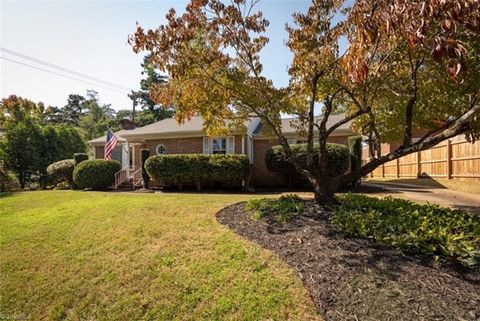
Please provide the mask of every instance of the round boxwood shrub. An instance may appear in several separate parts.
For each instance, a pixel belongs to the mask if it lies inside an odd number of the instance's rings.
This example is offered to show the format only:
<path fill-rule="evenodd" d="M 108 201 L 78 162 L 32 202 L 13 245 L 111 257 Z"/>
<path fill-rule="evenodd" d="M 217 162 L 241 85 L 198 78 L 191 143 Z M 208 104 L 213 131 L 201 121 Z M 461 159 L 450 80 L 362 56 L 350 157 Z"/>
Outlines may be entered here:
<path fill-rule="evenodd" d="M 104 160 L 85 160 L 76 166 L 73 172 L 73 178 L 76 185 L 80 188 L 102 189 L 106 189 L 114 183 L 115 179 L 115 173 L 119 171 L 121 168 L 120 162 L 112 160 L 108 161 Z"/>
<path fill-rule="evenodd" d="M 195 184 L 199 190 L 203 182 L 213 182 L 228 183 L 229 186 L 239 182 L 247 177 L 249 173 L 249 165 L 248 158 L 244 155 L 215 155 L 193 154 L 170 154 L 168 155 L 158 155 L 150 157 L 146 160 L 145 167 L 147 172 L 151 178 L 158 182 L 162 182 L 168 185 L 177 185 L 180 189 L 184 185 L 190 185 Z"/>
<path fill-rule="evenodd" d="M 274 146 L 267 151 L 265 158 L 267 168 L 272 172 L 281 174 L 293 184 L 298 184 L 306 180 L 297 172 L 292 164 L 287 160 L 282 145 L 277 146 Z M 350 156 L 348 147 L 344 145 L 339 144 L 327 143 L 327 171 L 333 176 L 337 176 L 343 174 L 349 169 L 350 161 Z M 293 152 L 303 165 L 301 166 L 305 166 L 307 157 L 307 144 L 291 144 L 290 146 Z M 315 143 L 314 148 L 315 153 L 314 157 L 314 161 L 318 162 L 318 157 L 319 145 Z"/>
<path fill-rule="evenodd" d="M 50 184 L 56 185 L 62 182 L 67 182 L 68 185 L 73 186 L 73 172 L 75 167 L 75 163 L 74 159 L 66 159 L 55 162 L 51 164 L 47 167 L 47 177 Z"/>

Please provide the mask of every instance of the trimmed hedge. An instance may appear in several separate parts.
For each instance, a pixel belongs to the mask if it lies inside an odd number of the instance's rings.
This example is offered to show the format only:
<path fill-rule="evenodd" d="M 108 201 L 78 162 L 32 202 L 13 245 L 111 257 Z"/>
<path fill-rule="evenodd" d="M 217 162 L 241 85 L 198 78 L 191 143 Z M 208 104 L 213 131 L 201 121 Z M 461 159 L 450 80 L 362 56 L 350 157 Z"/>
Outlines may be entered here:
<path fill-rule="evenodd" d="M 295 169 L 293 165 L 287 160 L 282 145 L 277 145 L 268 150 L 265 157 L 265 162 L 268 170 L 281 174 L 293 184 L 298 183 L 305 180 Z M 343 174 L 348 170 L 350 163 L 350 156 L 348 147 L 340 144 L 327 143 L 327 165 L 328 171 L 333 176 L 337 176 Z M 307 144 L 291 144 L 290 147 L 302 164 L 306 164 L 307 154 Z M 314 148 L 315 153 L 314 157 L 314 161 L 318 162 L 318 157 L 319 145 L 315 143 Z"/>
<path fill-rule="evenodd" d="M 362 137 L 360 136 L 352 136 L 348 138 L 348 141 L 350 156 L 351 171 L 354 171 L 360 168 L 362 164 L 362 155 L 363 151 L 362 142 Z M 354 186 L 358 184 L 360 180 L 356 180 L 352 182 Z"/>
<path fill-rule="evenodd" d="M 347 139 L 349 140 L 348 141 L 349 149 L 351 157 L 351 169 L 352 171 L 357 169 L 361 167 L 362 159 L 362 154 L 363 150 L 362 145 L 362 137 L 360 136 L 352 136 Z"/>
<path fill-rule="evenodd" d="M 47 177 L 50 184 L 56 185 L 62 182 L 67 182 L 71 187 L 73 184 L 73 173 L 75 166 L 75 159 L 66 159 L 50 164 L 47 168 Z"/>
<path fill-rule="evenodd" d="M 119 171 L 121 168 L 120 162 L 112 160 L 108 161 L 104 160 L 85 160 L 76 166 L 73 172 L 73 178 L 76 185 L 80 188 L 102 189 L 106 189 L 114 183 L 115 179 L 115 173 Z"/>
<path fill-rule="evenodd" d="M 146 171 L 151 178 L 169 185 L 176 185 L 181 189 L 183 185 L 189 185 L 196 184 L 197 188 L 201 190 L 201 184 L 212 182 L 226 183 L 232 185 L 246 179 L 249 174 L 249 163 L 248 158 L 244 155 L 222 155 L 186 154 L 170 154 L 168 155 L 158 155 L 149 157 L 145 164 Z"/>

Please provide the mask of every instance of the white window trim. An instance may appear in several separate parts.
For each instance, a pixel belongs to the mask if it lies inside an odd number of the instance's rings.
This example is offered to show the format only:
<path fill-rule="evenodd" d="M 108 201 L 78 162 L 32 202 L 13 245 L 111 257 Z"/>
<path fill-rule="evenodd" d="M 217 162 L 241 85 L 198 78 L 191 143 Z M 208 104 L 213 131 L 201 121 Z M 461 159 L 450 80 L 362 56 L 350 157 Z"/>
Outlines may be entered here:
<path fill-rule="evenodd" d="M 217 136 L 213 137 L 203 137 L 203 154 L 214 154 L 213 151 L 213 140 L 216 139 L 225 139 L 226 143 L 225 154 L 235 154 L 235 136 Z"/>
<path fill-rule="evenodd" d="M 247 155 L 249 159 L 251 165 L 252 164 L 254 163 L 254 141 L 252 137 L 248 136 L 247 139 Z"/>
<path fill-rule="evenodd" d="M 126 143 L 117 144 L 117 146 L 121 148 L 121 154 L 122 162 L 121 160 L 122 168 L 129 166 L 129 146 L 128 142 Z"/>

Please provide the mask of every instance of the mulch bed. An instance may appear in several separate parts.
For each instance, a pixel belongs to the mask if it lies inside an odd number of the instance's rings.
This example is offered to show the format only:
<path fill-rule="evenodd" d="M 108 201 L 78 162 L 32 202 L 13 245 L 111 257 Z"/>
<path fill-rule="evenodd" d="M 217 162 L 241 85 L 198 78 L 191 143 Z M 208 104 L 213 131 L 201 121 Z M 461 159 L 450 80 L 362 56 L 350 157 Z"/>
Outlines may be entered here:
<path fill-rule="evenodd" d="M 347 236 L 330 222 L 330 215 L 312 202 L 307 202 L 305 214 L 287 223 L 279 223 L 271 217 L 259 221 L 252 219 L 250 213 L 245 210 L 245 203 L 236 204 L 226 208 L 217 214 L 219 222 L 231 228 L 239 234 L 272 251 L 296 269 L 310 293 L 313 300 L 326 320 L 480 320 L 480 274 L 454 266 L 441 264 L 425 257 L 409 255 L 390 247 L 378 245 L 370 241 Z"/>

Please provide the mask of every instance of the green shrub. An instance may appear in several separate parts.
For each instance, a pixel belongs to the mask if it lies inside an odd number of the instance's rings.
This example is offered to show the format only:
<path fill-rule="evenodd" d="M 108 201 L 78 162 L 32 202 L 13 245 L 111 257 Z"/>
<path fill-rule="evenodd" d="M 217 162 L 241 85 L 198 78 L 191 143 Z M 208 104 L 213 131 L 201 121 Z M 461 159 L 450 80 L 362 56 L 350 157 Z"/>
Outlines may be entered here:
<path fill-rule="evenodd" d="M 76 166 L 83 161 L 88 160 L 88 155 L 85 153 L 74 153 L 73 157 L 74 157 L 75 166 Z"/>
<path fill-rule="evenodd" d="M 80 188 L 105 189 L 112 185 L 115 180 L 115 173 L 121 169 L 121 165 L 118 161 L 110 160 L 112 161 L 100 160 L 87 160 L 82 162 L 75 167 L 73 174 L 73 178 L 76 185 Z"/>
<path fill-rule="evenodd" d="M 352 136 L 348 138 L 348 141 L 350 156 L 351 171 L 354 171 L 361 167 L 362 163 L 362 156 L 363 152 L 362 141 L 362 137 L 360 136 Z M 355 185 L 359 182 L 355 181 L 351 184 Z"/>
<path fill-rule="evenodd" d="M 480 217 L 461 210 L 455 210 L 447 208 L 442 208 L 436 205 L 422 205 L 413 203 L 409 201 L 388 197 L 384 199 L 371 198 L 366 196 L 348 194 L 339 197 L 341 204 L 334 209 L 333 223 L 339 226 L 348 233 L 365 238 L 373 239 L 379 242 L 393 245 L 400 248 L 460 262 L 465 265 L 478 269 L 480 268 Z"/>
<path fill-rule="evenodd" d="M 75 161 L 72 159 L 66 159 L 50 164 L 47 168 L 47 177 L 50 184 L 56 185 L 62 182 L 67 182 L 70 186 L 73 185 L 73 172 L 75 165 Z"/>
<path fill-rule="evenodd" d="M 169 155 L 158 155 L 149 157 L 145 164 L 146 170 L 150 177 L 156 180 L 168 184 L 172 184 L 182 188 L 183 185 L 196 184 L 199 190 L 202 182 L 238 183 L 249 175 L 249 163 L 248 158 L 244 155 L 215 155 L 193 154 L 171 154 Z"/>
<path fill-rule="evenodd" d="M 19 189 L 20 187 L 14 176 L 7 170 L 2 166 L 0 164 L 0 192 L 11 192 Z"/>
<path fill-rule="evenodd" d="M 247 202 L 246 209 L 252 213 L 253 218 L 257 219 L 261 219 L 267 216 L 271 215 L 275 217 L 277 221 L 281 222 L 285 222 L 289 221 L 296 216 L 300 214 L 304 211 L 304 201 L 296 195 L 292 194 L 287 195 L 283 195 L 278 199 L 270 199 L 266 198 L 258 199 L 252 199 Z"/>
<path fill-rule="evenodd" d="M 150 154 L 150 150 L 148 149 L 141 149 L 141 165 L 142 173 L 143 187 L 147 189 L 149 188 L 150 177 L 147 172 L 145 168 L 145 163 L 148 158 L 149 158 Z"/>
<path fill-rule="evenodd" d="M 295 170 L 293 165 L 287 160 L 282 145 L 274 146 L 266 152 L 265 161 L 267 167 L 270 171 L 282 174 L 286 178 L 293 184 L 298 184 L 306 180 Z M 328 143 L 327 146 L 327 166 L 328 172 L 333 176 L 340 175 L 348 171 L 350 159 L 348 147 L 344 145 Z M 290 146 L 293 152 L 299 160 L 302 166 L 305 166 L 307 157 L 307 144 L 292 144 Z M 318 162 L 318 155 L 319 145 L 315 143 L 314 148 L 315 153 L 313 161 Z"/>

